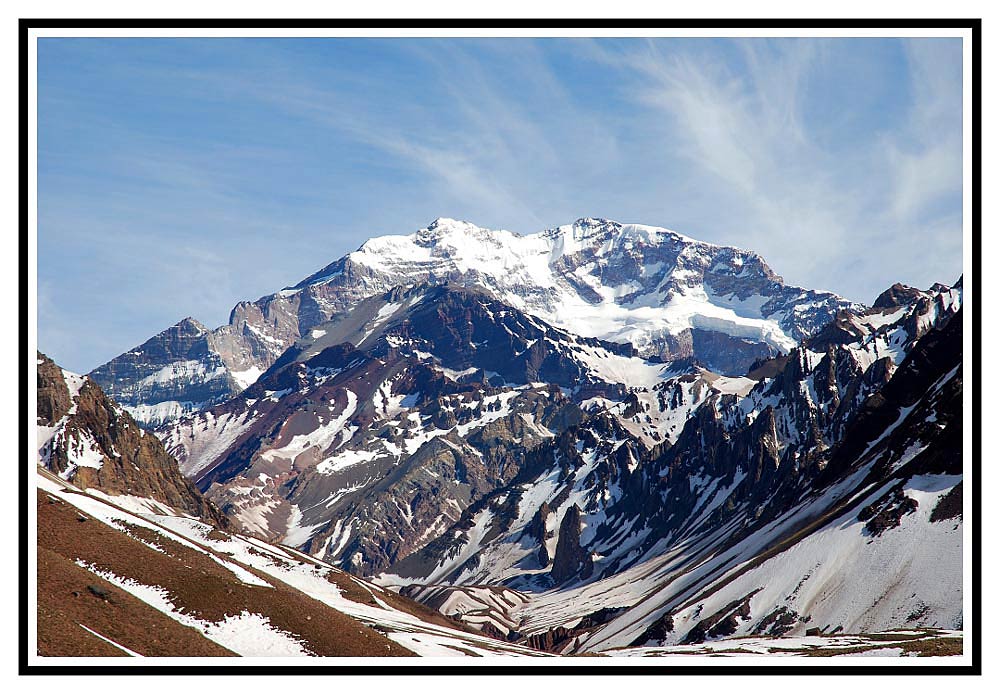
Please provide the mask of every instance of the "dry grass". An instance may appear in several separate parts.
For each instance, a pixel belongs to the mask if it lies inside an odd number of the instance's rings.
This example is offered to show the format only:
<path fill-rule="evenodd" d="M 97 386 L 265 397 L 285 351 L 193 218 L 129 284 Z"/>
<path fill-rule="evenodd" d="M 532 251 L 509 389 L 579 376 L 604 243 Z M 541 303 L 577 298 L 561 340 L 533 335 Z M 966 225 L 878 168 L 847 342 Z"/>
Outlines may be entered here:
<path fill-rule="evenodd" d="M 205 655 L 230 655 L 227 651 L 107 583 L 74 563 L 78 560 L 145 585 L 162 586 L 178 609 L 199 619 L 215 622 L 244 611 L 265 616 L 274 627 L 293 635 L 319 656 L 406 656 L 414 654 L 378 632 L 275 579 L 257 573 L 273 587 L 244 585 L 229 571 L 205 555 L 144 528 L 128 525 L 119 531 L 94 519 L 79 521 L 86 514 L 40 491 L 38 497 L 38 552 L 49 559 L 39 566 L 39 651 L 46 655 L 87 655 L 108 649 L 93 643 L 101 640 L 70 624 L 75 613 L 69 605 L 87 605 L 87 610 L 79 621 L 105 609 L 108 604 L 91 596 L 73 598 L 72 593 L 89 584 L 99 584 L 130 610 L 128 617 L 116 621 L 130 622 L 134 632 L 105 631 L 114 620 L 83 624 L 137 652 L 152 655 L 189 655 L 191 649 L 201 649 Z M 152 641 L 144 636 L 162 628 L 164 620 L 188 635 L 162 642 L 160 649 L 151 649 Z M 164 549 L 158 552 L 128 535 L 127 531 Z"/>

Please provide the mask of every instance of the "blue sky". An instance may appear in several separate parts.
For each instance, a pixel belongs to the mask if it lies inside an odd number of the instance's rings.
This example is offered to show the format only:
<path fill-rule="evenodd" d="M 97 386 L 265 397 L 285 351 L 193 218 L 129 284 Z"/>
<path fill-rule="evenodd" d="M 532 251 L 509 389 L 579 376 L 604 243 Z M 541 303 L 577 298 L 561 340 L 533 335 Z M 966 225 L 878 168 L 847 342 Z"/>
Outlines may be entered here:
<path fill-rule="evenodd" d="M 39 348 L 68 368 L 84 373 L 190 314 L 211 327 L 224 323 L 233 304 L 287 287 L 375 235 L 413 232 L 441 215 L 528 234 L 588 215 L 665 226 L 702 240 L 754 249 L 788 282 L 828 290 L 867 303 L 894 281 L 925 287 L 936 281 L 955 282 L 962 264 L 961 42 L 957 39 L 645 40 L 41 39 L 38 52 L 39 134 Z"/>

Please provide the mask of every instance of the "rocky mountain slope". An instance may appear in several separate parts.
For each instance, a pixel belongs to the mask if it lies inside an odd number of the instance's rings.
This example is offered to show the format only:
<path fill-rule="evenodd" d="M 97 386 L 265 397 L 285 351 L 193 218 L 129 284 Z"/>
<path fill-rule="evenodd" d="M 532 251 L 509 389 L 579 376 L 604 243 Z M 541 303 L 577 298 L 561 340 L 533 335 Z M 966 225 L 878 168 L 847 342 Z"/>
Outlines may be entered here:
<path fill-rule="evenodd" d="M 484 293 L 450 285 L 419 285 L 395 289 L 362 302 L 350 316 L 323 324 L 287 352 L 255 385 L 225 404 L 180 420 L 159 432 L 187 475 L 244 527 L 269 538 L 301 546 L 352 571 L 371 573 L 419 548 L 457 518 L 467 506 L 513 478 L 523 465 L 524 453 L 581 420 L 585 408 L 621 401 L 634 392 L 655 398 L 652 389 L 672 372 L 668 365 L 634 356 L 630 347 L 572 335 L 499 302 Z M 704 392 L 718 392 L 703 380 Z"/>
<path fill-rule="evenodd" d="M 230 523 L 195 487 L 179 470 L 176 460 L 167 453 L 159 439 L 138 426 L 128 413 L 106 397 L 102 390 L 90 378 L 70 373 L 60 368 L 45 355 L 37 353 L 37 406 L 38 464 L 81 489 L 88 489 L 114 498 L 119 505 L 134 506 L 185 513 L 222 527 Z"/>
<path fill-rule="evenodd" d="M 90 377 L 103 387 L 139 421 L 146 425 L 154 425 L 171 420 L 186 412 L 195 411 L 224 401 L 239 392 L 253 381 L 261 371 L 255 371 L 243 381 L 243 374 L 232 371 L 215 348 L 216 335 L 190 317 L 151 338 L 146 342 L 91 372 Z"/>
<path fill-rule="evenodd" d="M 752 361 L 788 351 L 843 309 L 862 308 L 830 293 L 788 286 L 753 252 L 703 243 L 661 228 L 591 218 L 526 236 L 442 218 L 412 235 L 376 237 L 296 285 L 234 308 L 228 324 L 211 331 L 189 318 L 93 371 L 91 376 L 143 423 L 154 425 L 218 403 L 250 384 L 297 341 L 321 324 L 351 311 L 363 300 L 399 286 L 446 282 L 483 289 L 504 303 L 575 334 L 635 346 L 640 354 L 670 361 L 694 358 L 711 371 L 741 376 Z"/>
<path fill-rule="evenodd" d="M 80 489 L 40 468 L 37 480 L 38 556 L 38 656 L 194 656 L 300 657 L 347 656 L 363 657 L 404 656 L 545 656 L 539 652 L 474 633 L 423 606 L 296 551 L 224 531 L 187 516 L 155 511 L 131 512 L 108 499 Z"/>
<path fill-rule="evenodd" d="M 471 631 L 413 601 L 352 576 L 300 552 L 236 534 L 222 515 L 180 474 L 177 464 L 155 437 L 140 428 L 88 378 L 65 372 L 40 353 L 38 360 L 37 432 L 39 455 L 36 473 L 37 567 L 37 655 L 44 657 L 106 656 L 253 656 L 545 656 L 529 648 L 511 645 Z"/>
<path fill-rule="evenodd" d="M 481 585 L 512 590 L 525 598 L 470 611 L 469 623 L 506 633 L 509 638 L 566 653 L 694 644 L 732 636 L 864 633 L 899 627 L 962 628 L 961 289 L 936 286 L 928 291 L 891 289 L 867 312 L 846 312 L 788 355 L 756 366 L 756 384 L 745 392 L 712 393 L 694 408 L 674 442 L 650 449 L 610 411 L 594 415 L 533 450 L 515 480 L 467 508 L 458 522 L 421 550 L 396 563 L 378 580 L 465 619 L 450 591 Z"/>

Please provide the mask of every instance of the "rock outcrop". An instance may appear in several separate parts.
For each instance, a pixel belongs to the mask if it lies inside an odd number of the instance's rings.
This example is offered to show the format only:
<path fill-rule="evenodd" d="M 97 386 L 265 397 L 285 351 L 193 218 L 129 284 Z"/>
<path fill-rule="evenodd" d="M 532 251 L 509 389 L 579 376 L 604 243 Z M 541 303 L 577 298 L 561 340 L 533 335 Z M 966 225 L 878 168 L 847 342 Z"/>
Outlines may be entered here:
<path fill-rule="evenodd" d="M 553 580 L 558 584 L 576 578 L 585 579 L 590 576 L 593 566 L 589 551 L 581 546 L 580 539 L 582 521 L 580 508 L 574 503 L 564 515 L 560 526 L 556 550 L 551 572 Z"/>
<path fill-rule="evenodd" d="M 175 459 L 167 453 L 159 439 L 139 427 L 129 414 L 108 398 L 93 380 L 65 372 L 47 357 L 38 353 L 38 422 L 40 437 L 39 463 L 80 489 L 96 489 L 112 496 L 124 495 L 155 500 L 177 511 L 200 518 L 220 527 L 228 527 L 229 521 L 181 473 Z"/>

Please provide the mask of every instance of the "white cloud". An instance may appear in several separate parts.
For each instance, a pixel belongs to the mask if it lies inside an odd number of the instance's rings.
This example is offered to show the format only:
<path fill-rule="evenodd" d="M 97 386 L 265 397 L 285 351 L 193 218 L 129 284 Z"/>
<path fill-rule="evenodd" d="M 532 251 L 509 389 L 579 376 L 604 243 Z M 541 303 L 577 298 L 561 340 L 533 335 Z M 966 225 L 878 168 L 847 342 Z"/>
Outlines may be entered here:
<path fill-rule="evenodd" d="M 703 210 L 717 240 L 758 250 L 788 280 L 808 286 L 830 288 L 860 300 L 871 300 L 875 292 L 897 280 L 927 284 L 934 280 L 953 281 L 960 268 L 960 227 L 928 216 L 945 195 L 961 192 L 961 143 L 954 110 L 962 94 L 953 65 L 937 54 L 948 46 L 913 41 L 907 45 L 914 97 L 905 120 L 882 137 L 882 145 L 867 151 L 850 142 L 837 141 L 835 148 L 815 134 L 803 108 L 809 91 L 823 87 L 813 82 L 812 69 L 825 59 L 825 44 L 806 41 L 739 41 L 739 64 L 705 52 L 666 51 L 660 43 L 601 57 L 635 76 L 634 99 L 658 111 L 674 126 L 662 139 L 662 148 L 683 156 L 692 185 L 707 190 L 725 212 Z M 945 234 L 946 265 L 938 258 L 921 258 L 903 252 L 886 256 L 875 272 L 859 275 L 860 258 L 867 253 L 882 253 L 911 242 L 916 234 L 927 233 L 932 221 L 938 234 Z M 851 103 L 830 106 L 850 110 Z M 827 112 L 822 117 L 834 119 L 837 113 Z"/>
<path fill-rule="evenodd" d="M 905 45 L 911 76 L 911 108 L 907 122 L 902 123 L 898 137 L 884 146 L 894 184 L 891 212 L 900 223 L 914 223 L 943 197 L 960 194 L 962 179 L 962 131 L 954 125 L 960 121 L 962 108 L 961 65 L 954 51 L 947 51 L 947 45 L 939 41 L 910 39 Z"/>

